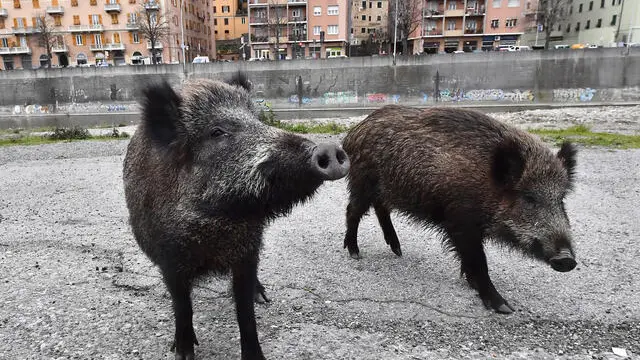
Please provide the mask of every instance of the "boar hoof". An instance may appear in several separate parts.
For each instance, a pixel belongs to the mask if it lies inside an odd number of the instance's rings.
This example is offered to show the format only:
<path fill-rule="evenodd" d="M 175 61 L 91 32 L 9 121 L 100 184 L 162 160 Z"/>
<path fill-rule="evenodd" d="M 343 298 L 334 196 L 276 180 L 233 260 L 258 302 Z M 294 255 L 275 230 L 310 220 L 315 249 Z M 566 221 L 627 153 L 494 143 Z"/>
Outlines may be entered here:
<path fill-rule="evenodd" d="M 182 354 L 176 354 L 175 356 L 175 360 L 195 360 L 195 356 L 193 352 L 191 352 L 184 355 Z"/>
<path fill-rule="evenodd" d="M 258 281 L 256 285 L 256 288 L 254 296 L 254 301 L 257 303 L 267 303 L 271 301 L 266 295 L 264 286 Z"/>
<path fill-rule="evenodd" d="M 508 314 L 512 313 L 515 310 L 508 305 L 507 303 L 501 305 L 496 309 L 495 310 L 497 313 Z"/>
<path fill-rule="evenodd" d="M 488 309 L 492 309 L 497 313 L 506 314 L 510 314 L 512 313 L 516 310 L 510 306 L 504 299 L 496 299 L 492 301 L 491 299 L 483 299 L 484 306 Z"/>
<path fill-rule="evenodd" d="M 402 256 L 402 252 L 400 247 L 399 245 L 397 246 L 391 246 L 391 250 L 398 256 Z"/>
<path fill-rule="evenodd" d="M 359 253 L 360 252 L 350 252 L 350 257 L 353 259 L 358 260 L 362 258 Z"/>

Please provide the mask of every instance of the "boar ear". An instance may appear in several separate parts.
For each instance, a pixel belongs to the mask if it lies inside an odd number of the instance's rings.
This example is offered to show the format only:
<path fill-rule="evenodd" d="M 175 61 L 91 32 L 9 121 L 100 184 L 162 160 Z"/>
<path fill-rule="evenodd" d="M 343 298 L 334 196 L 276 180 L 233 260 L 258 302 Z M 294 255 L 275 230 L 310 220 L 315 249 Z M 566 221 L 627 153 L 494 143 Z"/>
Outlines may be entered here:
<path fill-rule="evenodd" d="M 576 164 L 576 158 L 577 150 L 575 146 L 571 143 L 565 140 L 562 144 L 560 149 L 557 154 L 557 157 L 560 159 L 568 174 L 569 180 L 572 181 L 574 177 Z"/>
<path fill-rule="evenodd" d="M 233 75 L 231 79 L 228 82 L 228 84 L 238 86 L 244 88 L 247 92 L 251 92 L 252 84 L 249 80 L 245 72 L 238 71 L 237 73 Z"/>
<path fill-rule="evenodd" d="M 492 172 L 492 177 L 497 184 L 503 187 L 512 188 L 517 184 L 521 177 L 525 167 L 525 160 L 517 143 L 511 139 L 507 139 L 498 144 L 493 155 Z"/>
<path fill-rule="evenodd" d="M 180 107 L 182 100 L 179 96 L 165 80 L 162 83 L 150 84 L 143 90 L 142 107 L 143 121 L 144 121 L 152 139 L 160 144 L 167 145 L 175 144 L 184 131 L 184 125 L 182 124 Z"/>

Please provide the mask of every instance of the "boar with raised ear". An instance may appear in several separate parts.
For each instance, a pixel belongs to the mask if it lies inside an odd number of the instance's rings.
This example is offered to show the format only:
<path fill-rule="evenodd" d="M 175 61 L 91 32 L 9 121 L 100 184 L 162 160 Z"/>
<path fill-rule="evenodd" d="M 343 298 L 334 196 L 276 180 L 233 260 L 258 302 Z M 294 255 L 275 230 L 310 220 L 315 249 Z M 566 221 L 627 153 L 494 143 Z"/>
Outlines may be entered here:
<path fill-rule="evenodd" d="M 270 220 L 288 213 L 293 206 L 310 198 L 325 180 L 334 180 L 345 176 L 349 168 L 349 159 L 338 145 L 323 143 L 317 144 L 300 136 L 267 126 L 258 120 L 256 109 L 249 93 L 249 81 L 240 75 L 227 83 L 209 80 L 195 80 L 185 83 L 180 94 L 166 83 L 152 85 L 144 90 L 142 104 L 142 121 L 129 144 L 124 162 L 123 177 L 130 224 L 137 243 L 144 252 L 159 268 L 172 299 L 176 329 L 173 347 L 176 359 L 194 359 L 194 344 L 198 344 L 192 323 L 191 289 L 195 281 L 209 274 L 232 273 L 232 286 L 240 332 L 242 359 L 264 359 L 258 339 L 254 311 L 254 296 L 265 293 L 256 276 L 264 229 Z"/>
<path fill-rule="evenodd" d="M 350 198 L 346 213 L 347 228 L 344 243 L 352 257 L 359 258 L 357 232 L 361 217 L 373 206 L 386 242 L 398 257 L 402 254 L 399 241 L 389 215 L 394 209 L 410 217 L 420 224 L 440 231 L 447 247 L 456 252 L 461 264 L 461 271 L 487 307 L 504 314 L 514 310 L 498 292 L 490 279 L 484 249 L 484 241 L 490 239 L 517 249 L 548 264 L 555 270 L 563 272 L 572 270 L 576 265 L 569 222 L 564 205 L 565 198 L 573 187 L 576 150 L 570 143 L 564 143 L 555 154 L 537 137 L 476 111 L 448 108 L 431 108 L 424 110 L 402 106 L 390 105 L 377 110 L 348 132 L 342 144 L 351 160 L 351 169 L 348 175 Z"/>

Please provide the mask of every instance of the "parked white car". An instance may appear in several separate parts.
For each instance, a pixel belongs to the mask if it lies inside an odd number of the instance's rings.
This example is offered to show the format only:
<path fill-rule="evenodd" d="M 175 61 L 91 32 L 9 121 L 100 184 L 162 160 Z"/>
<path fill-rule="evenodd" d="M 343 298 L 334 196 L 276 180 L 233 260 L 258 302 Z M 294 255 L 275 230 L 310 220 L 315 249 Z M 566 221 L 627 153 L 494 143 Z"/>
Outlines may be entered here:
<path fill-rule="evenodd" d="M 198 56 L 193 59 L 192 63 L 209 63 L 210 61 L 209 57 L 207 56 Z"/>

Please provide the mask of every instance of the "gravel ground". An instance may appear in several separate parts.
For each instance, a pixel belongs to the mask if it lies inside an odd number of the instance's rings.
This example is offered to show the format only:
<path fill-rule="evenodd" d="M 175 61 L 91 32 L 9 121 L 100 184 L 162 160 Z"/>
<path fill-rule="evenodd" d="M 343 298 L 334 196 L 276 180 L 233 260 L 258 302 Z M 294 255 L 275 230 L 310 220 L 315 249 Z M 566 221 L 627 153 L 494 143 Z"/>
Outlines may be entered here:
<path fill-rule="evenodd" d="M 497 288 L 518 311 L 510 315 L 499 315 L 484 309 L 472 290 L 458 276 L 458 265 L 450 255 L 443 252 L 435 235 L 397 216 L 392 216 L 403 247 L 403 258 L 396 257 L 385 244 L 374 215 L 363 218 L 359 234 L 362 260 L 351 260 L 342 245 L 346 188 L 344 179 L 323 185 L 311 203 L 296 207 L 290 216 L 275 221 L 267 230 L 259 275 L 273 302 L 256 307 L 259 335 L 268 359 L 622 359 L 612 353 L 614 347 L 623 348 L 632 359 L 640 353 L 640 231 L 638 207 L 640 200 L 640 151 L 580 147 L 576 189 L 566 203 L 573 226 L 579 265 L 572 273 L 558 273 L 545 266 L 491 245 L 488 250 L 489 268 Z M 121 177 L 122 162 L 128 140 L 76 142 L 0 149 L 0 359 L 174 359 L 169 347 L 174 329 L 169 297 L 157 271 L 137 247 L 128 226 Z M 199 359 L 239 359 L 239 335 L 227 277 L 204 280 L 194 291 L 194 324 L 200 344 L 195 351 Z M 635 133 L 639 130 L 637 115 L 592 113 L 607 121 L 617 117 L 636 124 Z M 500 114 L 515 119 L 545 117 L 534 110 L 518 114 Z M 341 136 L 311 136 L 315 140 L 341 141 Z M 605 126 L 618 127 L 621 123 L 611 121 Z M 560 115 L 549 115 L 548 122 Z"/>

